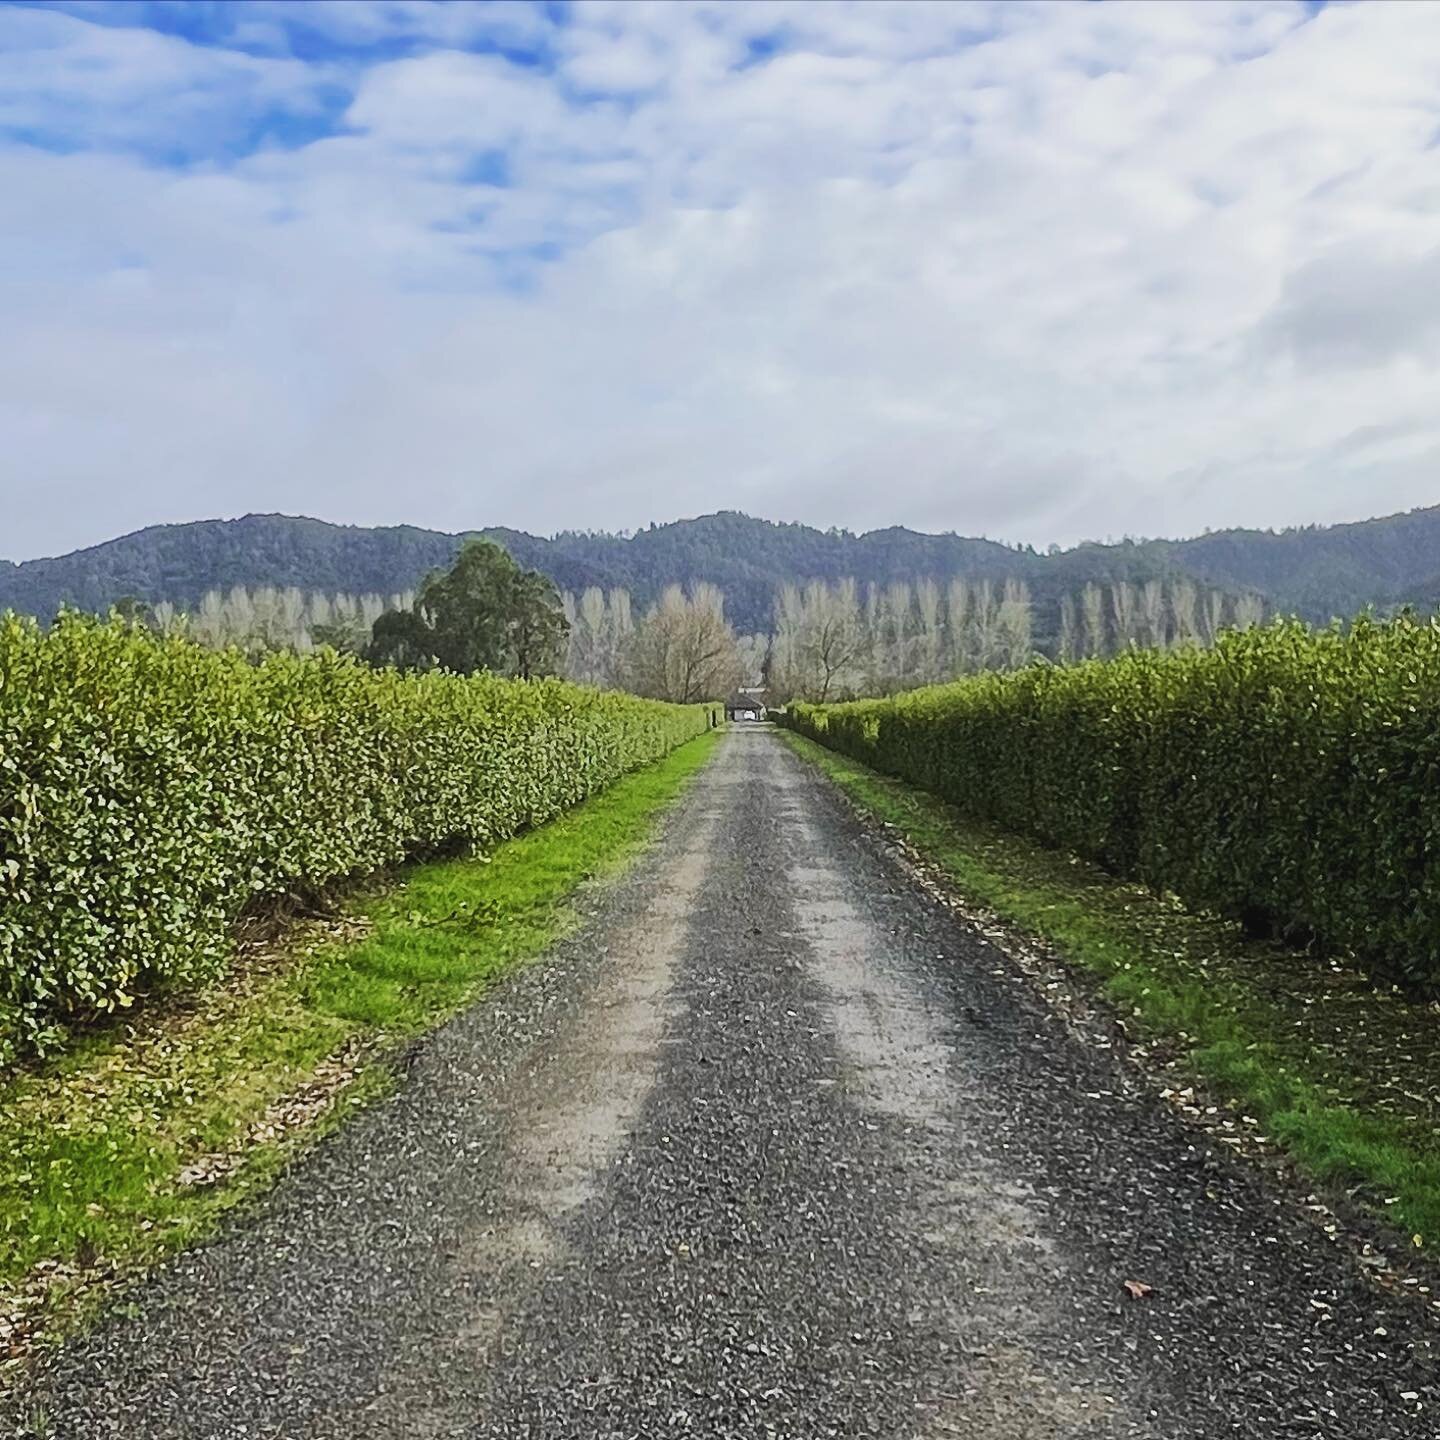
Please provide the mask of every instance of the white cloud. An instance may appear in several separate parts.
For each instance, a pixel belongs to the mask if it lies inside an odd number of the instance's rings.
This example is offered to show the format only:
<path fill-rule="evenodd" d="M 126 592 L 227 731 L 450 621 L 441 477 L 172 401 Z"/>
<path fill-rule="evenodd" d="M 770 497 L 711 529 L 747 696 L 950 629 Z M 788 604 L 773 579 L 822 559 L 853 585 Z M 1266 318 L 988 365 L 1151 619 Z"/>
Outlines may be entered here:
<path fill-rule="evenodd" d="M 104 27 L 57 11 L 0 6 L 0 137 L 12 129 L 53 146 L 111 148 L 139 146 L 189 154 L 203 147 L 225 145 L 248 134 L 256 117 L 282 111 L 302 115 L 315 112 L 328 70 L 284 58 L 259 58 L 232 50 L 198 46 L 141 27 Z"/>
<path fill-rule="evenodd" d="M 1433 7 L 1260 5 L 583 5 L 558 29 L 536 11 L 442 13 L 415 6 L 324 7 L 352 42 L 421 34 L 427 46 L 400 59 L 269 60 L 73 19 L 56 64 L 32 60 L 32 83 L 8 112 L 44 125 L 90 55 L 103 72 L 78 155 L 0 148 L 0 191 L 13 201 L 0 241 L 0 430 L 0 555 L 56 550 L 153 520 L 276 507 L 362 522 L 618 527 L 725 505 L 826 524 L 906 523 L 1044 541 L 1341 518 L 1435 500 L 1440 311 L 1436 309 L 1440 15 Z M 342 72 L 351 97 L 332 137 L 175 171 L 110 150 L 91 132 L 156 93 L 223 97 L 226 116 L 311 95 Z M 553 59 L 534 66 L 457 48 L 502 21 Z M 183 105 L 146 121 L 147 135 L 182 122 Z"/>

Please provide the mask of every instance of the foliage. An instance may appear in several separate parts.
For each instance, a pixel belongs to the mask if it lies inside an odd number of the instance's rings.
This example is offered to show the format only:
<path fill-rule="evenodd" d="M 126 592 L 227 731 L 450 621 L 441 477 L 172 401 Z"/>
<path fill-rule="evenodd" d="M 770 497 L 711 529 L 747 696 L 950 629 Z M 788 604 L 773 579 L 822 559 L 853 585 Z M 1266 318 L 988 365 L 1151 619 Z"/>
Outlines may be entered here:
<path fill-rule="evenodd" d="M 553 584 L 548 578 L 535 571 L 527 571 L 520 574 L 514 585 L 507 637 L 507 657 L 515 675 L 523 679 L 556 673 L 566 649 L 568 624 Z"/>
<path fill-rule="evenodd" d="M 1373 973 L 1430 988 L 1440 983 L 1440 790 L 1440 623 L 1402 617 L 1316 633 L 1293 621 L 1224 634 L 1214 648 L 1131 652 L 1110 660 L 981 676 L 897 698 L 793 709 L 788 723 L 825 745 L 929 790 L 974 816 L 1082 855 L 1204 909 L 1241 919 L 1252 929 L 1356 955 Z"/>
<path fill-rule="evenodd" d="M 714 731 L 616 783 L 551 823 L 497 846 L 487 857 L 439 860 L 409 868 L 402 883 L 360 903 L 362 924 L 304 925 L 288 937 L 280 965 L 272 952 L 206 991 L 201 1006 L 151 1006 L 133 1027 L 106 1026 L 53 1062 L 25 1066 L 0 1078 L 0 1327 L 19 1309 L 20 1325 L 72 1320 L 77 1306 L 63 1301 L 79 1255 L 103 1256 L 103 1272 L 120 1277 L 203 1234 L 217 1214 L 268 1180 L 287 1153 L 383 1087 L 397 1046 L 455 1012 L 512 965 L 541 951 L 576 920 L 566 900 L 584 880 L 621 867 L 651 835 L 656 819 L 714 753 Z"/>
<path fill-rule="evenodd" d="M 411 611 L 384 614 L 376 621 L 367 657 L 374 663 L 395 665 L 405 670 L 441 667 L 465 676 L 482 671 L 514 675 L 524 679 L 554 672 L 562 658 L 568 624 L 551 581 L 534 571 L 522 571 L 505 550 L 487 540 L 468 540 L 449 570 L 432 572 L 422 584 Z"/>
<path fill-rule="evenodd" d="M 545 681 L 524 685 L 489 676 L 379 672 L 328 651 L 305 657 L 279 651 L 254 662 L 238 651 L 211 652 L 179 636 L 156 636 L 138 626 L 66 614 L 48 631 L 13 617 L 0 620 L 0 1056 L 55 1043 L 63 1021 L 126 1005 L 142 987 L 191 984 L 222 969 L 234 920 L 255 900 L 310 889 L 460 843 L 483 846 L 545 821 L 639 764 L 655 759 L 706 727 L 708 714 Z"/>
<path fill-rule="evenodd" d="M 1430 1007 L 1408 1003 L 1348 966 L 1317 966 L 1297 950 L 1245 941 L 1236 927 L 1190 911 L 1064 854 L 968 818 L 921 790 L 882 776 L 797 736 L 786 736 L 794 748 L 821 767 L 855 802 L 895 829 L 964 893 L 1013 925 L 1055 946 L 1070 965 L 1091 973 L 1131 1028 L 1163 1042 L 1181 1099 L 1183 1079 L 1198 1078 L 1240 1113 L 1210 1122 L 1228 1142 L 1251 1128 L 1279 1142 L 1316 1178 L 1340 1181 L 1390 1223 L 1432 1245 L 1440 1232 L 1440 1040 Z"/>

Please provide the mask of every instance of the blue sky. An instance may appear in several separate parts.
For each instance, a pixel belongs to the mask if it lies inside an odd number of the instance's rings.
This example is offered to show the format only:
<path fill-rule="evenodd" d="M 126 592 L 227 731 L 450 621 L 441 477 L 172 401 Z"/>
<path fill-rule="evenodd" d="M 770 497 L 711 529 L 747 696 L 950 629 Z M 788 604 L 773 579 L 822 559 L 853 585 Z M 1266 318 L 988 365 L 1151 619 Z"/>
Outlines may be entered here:
<path fill-rule="evenodd" d="M 1440 6 L 1268 3 L 723 3 L 431 4 L 418 0 L 164 4 L 0 5 L 0 558 L 54 553 L 154 522 L 277 509 L 360 523 L 620 528 L 724 506 L 855 529 L 898 522 L 1034 542 L 1349 518 L 1438 500 L 1440 337 Z"/>

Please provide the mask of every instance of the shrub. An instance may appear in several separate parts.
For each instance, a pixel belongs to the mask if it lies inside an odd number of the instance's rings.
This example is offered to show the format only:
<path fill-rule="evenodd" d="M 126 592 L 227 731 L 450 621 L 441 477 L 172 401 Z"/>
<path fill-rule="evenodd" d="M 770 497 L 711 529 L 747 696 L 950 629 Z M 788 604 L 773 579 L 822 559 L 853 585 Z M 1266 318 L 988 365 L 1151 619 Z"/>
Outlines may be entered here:
<path fill-rule="evenodd" d="M 1357 957 L 1378 977 L 1430 989 L 1440 984 L 1440 625 L 1403 616 L 1315 633 L 1294 620 L 1226 634 L 1213 649 L 1128 653 L 1115 659 L 981 676 L 891 699 L 792 709 L 787 723 L 823 744 L 928 789 L 972 815 L 1097 860 L 1112 871 L 1270 932 Z"/>
<path fill-rule="evenodd" d="M 635 767 L 658 758 L 706 728 L 706 709 L 665 705 L 567 684 L 377 671 L 334 653 L 269 655 L 258 663 L 126 624 L 65 615 L 48 631 L 17 617 L 0 617 L 0 1060 L 58 1043 L 66 1019 L 124 1006 L 137 989 L 201 983 L 223 969 L 235 921 L 255 901 L 369 872 L 460 842 L 483 846 L 543 822 Z"/>

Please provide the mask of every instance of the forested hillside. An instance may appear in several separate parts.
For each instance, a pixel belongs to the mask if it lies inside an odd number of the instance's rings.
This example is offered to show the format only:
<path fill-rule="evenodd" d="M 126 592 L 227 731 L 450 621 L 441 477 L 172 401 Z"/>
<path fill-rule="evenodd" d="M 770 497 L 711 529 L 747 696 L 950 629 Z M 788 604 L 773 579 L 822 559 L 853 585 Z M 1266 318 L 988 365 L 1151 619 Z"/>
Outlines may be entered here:
<path fill-rule="evenodd" d="M 1088 583 L 1144 582 L 1180 573 L 1235 594 L 1259 592 L 1272 610 L 1297 612 L 1313 622 L 1353 613 L 1365 605 L 1430 604 L 1440 590 L 1440 507 L 1355 524 L 1280 532 L 1221 531 L 1191 540 L 1088 544 L 1046 555 L 973 537 L 923 534 L 897 527 L 860 534 L 769 522 L 728 511 L 620 535 L 563 532 L 550 539 L 505 529 L 478 531 L 504 544 L 522 566 L 543 571 L 563 590 L 624 588 L 641 608 L 653 602 L 667 584 L 706 582 L 723 589 L 729 619 L 743 633 L 768 630 L 781 585 L 811 579 L 854 579 L 861 588 L 926 578 L 943 585 L 953 579 L 1025 582 L 1034 596 L 1038 636 L 1057 632 L 1061 598 Z M 63 603 L 97 611 L 126 596 L 193 609 L 207 592 L 239 586 L 296 587 L 308 593 L 391 594 L 412 590 L 425 573 L 450 562 L 464 537 L 411 527 L 362 528 L 276 514 L 158 527 L 58 558 L 0 564 L 0 607 L 49 618 Z"/>
<path fill-rule="evenodd" d="M 1198 578 L 1226 588 L 1243 587 L 1261 591 L 1278 611 L 1293 611 L 1311 620 L 1324 620 L 1335 614 L 1350 616 L 1368 604 L 1387 606 L 1411 603 L 1431 608 L 1440 592 L 1440 506 L 1372 520 L 1329 527 L 1310 526 L 1276 533 L 1250 530 L 1221 530 L 1196 539 L 1160 546 L 1181 567 Z"/>
<path fill-rule="evenodd" d="M 238 520 L 157 526 L 61 557 L 0 566 L 0 607 L 49 619 L 62 604 L 100 611 L 125 596 L 194 609 L 208 591 L 265 585 L 321 593 L 390 594 L 413 589 L 415 581 L 430 570 L 450 563 L 461 537 L 410 527 L 375 528 L 341 526 L 301 517 L 251 515 Z"/>

